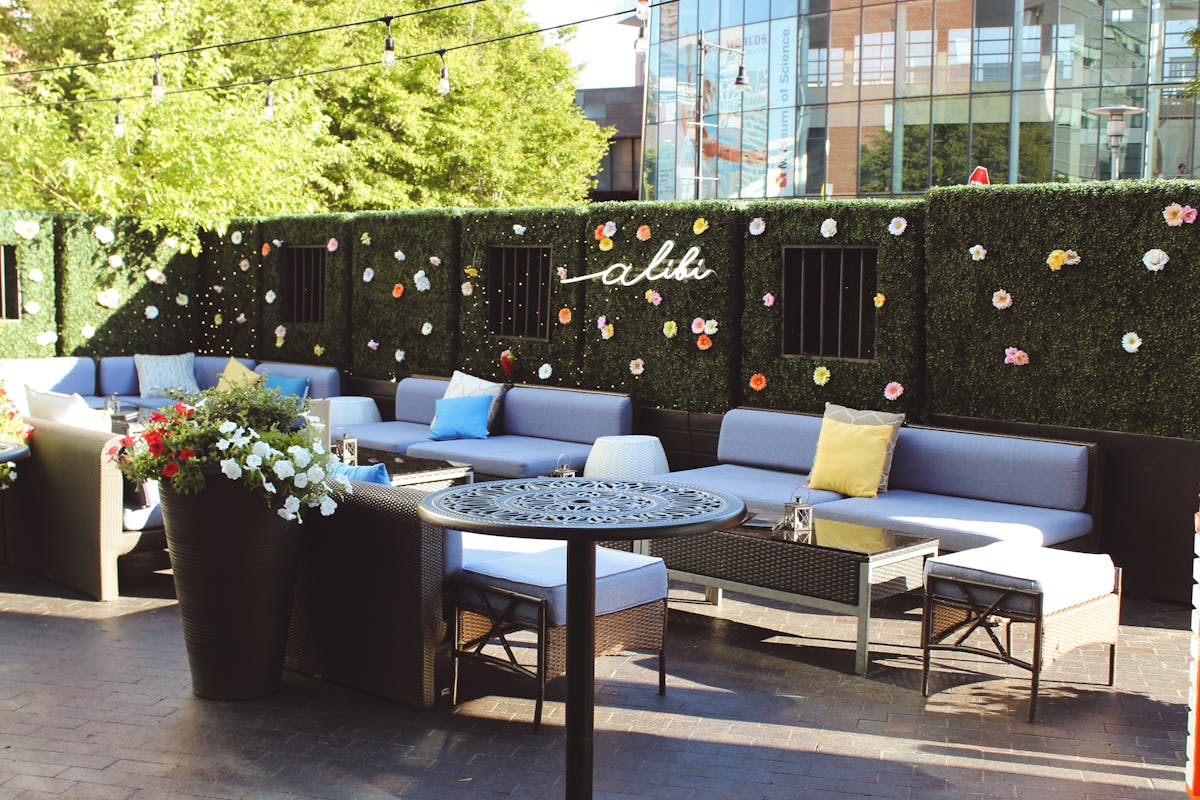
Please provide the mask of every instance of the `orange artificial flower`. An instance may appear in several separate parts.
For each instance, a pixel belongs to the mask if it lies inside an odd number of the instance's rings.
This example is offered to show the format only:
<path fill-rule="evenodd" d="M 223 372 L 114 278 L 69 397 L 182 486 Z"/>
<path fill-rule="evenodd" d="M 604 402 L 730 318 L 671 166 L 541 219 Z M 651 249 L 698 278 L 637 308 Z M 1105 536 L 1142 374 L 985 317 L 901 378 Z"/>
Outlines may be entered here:
<path fill-rule="evenodd" d="M 651 236 L 651 229 L 647 224 L 643 224 L 636 230 L 636 238 L 640 241 L 647 241 Z"/>
<path fill-rule="evenodd" d="M 604 231 L 604 225 L 598 225 L 594 232 L 595 239 L 599 241 L 606 238 Z"/>
<path fill-rule="evenodd" d="M 712 344 L 711 338 L 706 334 L 701 333 L 697 339 L 696 344 L 699 350 L 707 350 L 711 348 Z"/>
<path fill-rule="evenodd" d="M 566 325 L 571 323 L 572 319 L 572 313 L 569 308 L 563 307 L 558 314 L 558 320 L 560 324 Z"/>
<path fill-rule="evenodd" d="M 262 256 L 266 256 L 271 252 L 271 248 L 270 243 L 264 242 L 262 246 L 261 251 Z"/>
<path fill-rule="evenodd" d="M 404 292 L 404 288 L 403 284 L 397 283 L 393 286 L 392 293 L 393 298 L 400 298 Z"/>
<path fill-rule="evenodd" d="M 756 391 L 761 391 L 767 386 L 767 378 L 761 373 L 756 373 L 750 377 L 749 387 Z"/>

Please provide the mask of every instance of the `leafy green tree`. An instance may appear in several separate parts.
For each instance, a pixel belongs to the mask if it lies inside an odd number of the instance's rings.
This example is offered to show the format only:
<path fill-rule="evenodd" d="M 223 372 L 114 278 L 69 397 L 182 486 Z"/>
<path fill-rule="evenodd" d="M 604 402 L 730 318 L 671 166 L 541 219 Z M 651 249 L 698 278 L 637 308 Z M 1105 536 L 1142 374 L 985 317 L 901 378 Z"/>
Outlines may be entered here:
<path fill-rule="evenodd" d="M 7 76 L 0 88 L 0 189 L 6 196 L 5 205 L 132 215 L 148 227 L 188 235 L 197 227 L 221 229 L 233 216 L 364 209 L 454 206 L 511 206 L 582 201 L 606 147 L 607 133 L 585 118 L 574 102 L 573 71 L 565 51 L 534 34 L 472 47 L 463 45 L 534 29 L 519 0 L 500 0 L 404 17 L 405 13 L 430 7 L 426 0 L 388 0 L 398 61 L 390 70 L 380 64 L 386 30 L 382 21 L 219 49 L 210 45 L 375 18 L 356 0 L 167 0 L 18 0 L 0 20 L 0 40 L 6 71 L 189 50 L 157 59 L 169 95 L 159 104 L 148 98 L 154 61 L 138 60 L 93 67 Z M 436 92 L 443 48 L 453 86 L 448 96 Z M 268 79 L 276 112 L 272 121 L 262 119 Z M 119 111 L 127 133 L 116 139 L 112 126 Z M 216 84 L 228 89 L 188 91 Z M 121 97 L 122 102 L 86 102 Z"/>

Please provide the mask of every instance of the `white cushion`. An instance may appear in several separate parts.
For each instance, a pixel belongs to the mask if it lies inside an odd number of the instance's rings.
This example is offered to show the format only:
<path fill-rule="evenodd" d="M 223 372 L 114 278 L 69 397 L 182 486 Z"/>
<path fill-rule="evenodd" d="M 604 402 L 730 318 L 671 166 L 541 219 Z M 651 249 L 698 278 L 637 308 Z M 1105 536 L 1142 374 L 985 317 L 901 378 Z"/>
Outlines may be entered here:
<path fill-rule="evenodd" d="M 157 355 L 135 354 L 134 359 L 139 385 L 139 395 L 143 400 L 167 396 L 170 390 L 180 390 L 194 393 L 200 391 L 195 376 L 195 354 L 190 352 L 177 355 Z"/>
<path fill-rule="evenodd" d="M 1115 585 L 1115 568 L 1109 555 L 1060 550 L 1012 542 L 999 542 L 932 558 L 925 562 L 925 587 L 932 593 L 954 599 L 963 599 L 963 592 L 947 579 L 956 579 L 979 582 L 1002 588 L 1042 594 L 1042 614 L 1046 615 L 1111 593 Z M 1032 599 L 1027 597 L 1010 597 L 999 606 L 999 610 L 1030 614 L 1035 611 Z M 998 591 L 975 594 L 976 600 L 986 606 L 998 596 Z"/>
<path fill-rule="evenodd" d="M 82 396 L 76 393 L 66 394 L 50 391 L 41 392 L 26 385 L 27 400 L 31 417 L 49 420 L 73 426 L 95 430 L 112 432 L 112 423 L 111 418 L 105 409 L 94 409 L 89 406 Z"/>
<path fill-rule="evenodd" d="M 489 432 L 493 430 L 500 405 L 499 399 L 505 388 L 504 384 L 489 381 L 455 370 L 442 397 L 449 398 L 486 395 L 492 398 L 488 411 L 487 425 Z"/>

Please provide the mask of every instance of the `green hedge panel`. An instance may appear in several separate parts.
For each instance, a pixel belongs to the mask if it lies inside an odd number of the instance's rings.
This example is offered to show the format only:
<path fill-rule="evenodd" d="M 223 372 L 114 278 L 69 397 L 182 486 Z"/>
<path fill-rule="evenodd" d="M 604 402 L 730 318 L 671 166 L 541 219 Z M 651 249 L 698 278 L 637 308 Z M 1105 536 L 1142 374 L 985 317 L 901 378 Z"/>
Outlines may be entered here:
<path fill-rule="evenodd" d="M 574 285 L 563 285 L 557 280 L 556 271 L 561 267 L 573 273 L 582 261 L 580 230 L 585 209 L 581 207 L 539 207 L 523 209 L 471 210 L 462 212 L 461 246 L 464 280 L 469 277 L 474 286 L 470 296 L 460 296 L 458 359 L 461 369 L 485 379 L 506 380 L 498 358 L 505 349 L 511 350 L 516 360 L 512 381 L 569 386 L 585 385 L 579 363 L 580 329 L 579 324 L 559 325 L 557 316 L 559 308 L 577 308 L 582 291 Z M 550 248 L 552 273 L 548 341 L 543 341 L 489 335 L 486 300 L 488 281 L 488 254 L 491 246 L 534 246 Z M 549 379 L 541 380 L 537 374 L 542 364 L 550 364 L 553 372 Z M 476 270 L 476 276 L 467 275 L 468 270 Z"/>
<path fill-rule="evenodd" d="M 181 253 L 179 241 L 171 237 L 140 230 L 137 221 L 127 218 L 113 219 L 88 215 L 66 215 L 61 218 L 59 263 L 61 315 L 61 349 L 62 354 L 102 356 L 142 353 L 170 354 L 194 350 L 197 346 L 197 293 L 199 262 L 193 255 Z M 162 274 L 161 283 L 151 279 L 152 269 Z"/>
<path fill-rule="evenodd" d="M 734 381 L 739 361 L 741 281 L 741 215 L 735 203 L 717 202 L 605 203 L 587 207 L 580 238 L 587 244 L 580 274 L 608 273 L 612 280 L 623 274 L 634 281 L 671 241 L 673 246 L 656 264 L 653 275 L 666 268 L 678 269 L 692 247 L 700 250 L 691 267 L 683 268 L 695 275 L 711 269 L 712 274 L 702 279 L 643 279 L 632 285 L 606 284 L 597 278 L 583 282 L 585 303 L 574 314 L 572 324 L 583 337 L 582 379 L 587 387 L 631 393 L 642 406 L 723 412 L 735 394 Z M 712 347 L 700 350 L 691 327 L 696 318 L 717 321 L 717 331 L 707 337 Z M 610 222 L 615 224 L 611 250 L 602 250 L 597 229 Z M 613 337 L 604 339 L 597 323 L 600 315 L 613 325 Z M 664 323 L 674 321 L 677 333 L 669 339 L 664 333 Z M 630 365 L 637 358 L 643 363 L 643 373 L 634 376 Z M 697 233 L 697 219 L 708 223 L 705 229 Z M 647 298 L 647 292 L 658 294 L 658 305 Z M 614 264 L 628 265 L 630 270 L 610 269 Z"/>
<path fill-rule="evenodd" d="M 1200 223 L 1167 226 L 1162 211 L 1171 202 L 1200 206 L 1200 183 L 1180 181 L 1123 181 L 1070 185 L 1027 185 L 1008 187 L 961 187 L 932 191 L 928 197 L 928 333 L 929 410 L 937 413 L 1190 438 L 1200 437 L 1200 397 L 1195 390 L 1200 368 L 1194 337 L 1200 323 Z M 1054 249 L 1076 250 L 1082 262 L 1052 272 L 1045 259 Z M 1152 248 L 1163 249 L 1171 258 L 1161 272 L 1151 272 L 1143 264 L 1143 255 Z M 1014 346 L 1028 353 L 1028 366 L 1004 364 L 1005 348 Z M 1135 354 L 1122 349 L 1122 336 L 1135 331 L 1144 342 Z M 1012 295 L 1012 307 L 1002 310 L 993 307 L 992 294 L 1002 288 Z M 988 250 L 985 259 L 975 262 L 967 251 L 978 243 Z"/>
<path fill-rule="evenodd" d="M 239 219 L 233 221 L 224 233 L 204 232 L 201 237 L 202 246 L 203 280 L 199 288 L 198 325 L 204 353 L 251 358 L 257 354 L 260 329 L 263 265 L 261 244 L 255 220 Z"/>
<path fill-rule="evenodd" d="M 745 240 L 743 350 L 738 385 L 740 403 L 747 406 L 822 413 L 826 402 L 918 416 L 924 401 L 922 360 L 924 203 L 917 201 L 862 201 L 831 202 L 801 201 L 754 202 L 746 205 L 738 235 Z M 876 292 L 885 295 L 884 305 L 875 310 L 875 356 L 870 360 L 781 355 L 783 309 L 789 300 L 782 285 L 783 247 L 793 245 L 877 247 Z M 905 388 L 898 400 L 885 400 L 884 387 L 895 380 Z M 828 218 L 838 223 L 836 235 L 826 238 L 821 233 L 821 224 Z M 830 371 L 828 383 L 819 387 L 812 376 L 819 365 Z M 907 222 L 901 235 L 889 233 L 889 223 L 896 217 Z M 754 373 L 766 376 L 766 387 L 756 391 L 749 386 Z M 757 218 L 766 224 L 761 233 L 750 233 L 750 223 Z M 763 298 L 770 293 L 774 304 L 768 307 Z"/>
<path fill-rule="evenodd" d="M 0 245 L 12 246 L 16 262 L 20 311 L 19 319 L 0 319 L 0 354 L 4 357 L 46 357 L 58 354 L 57 346 L 60 335 L 57 306 L 56 249 L 56 216 L 45 212 L 0 211 Z"/>
<path fill-rule="evenodd" d="M 448 375 L 454 370 L 458 304 L 466 278 L 458 257 L 456 212 L 449 211 L 373 212 L 353 215 L 347 224 L 355 253 L 348 277 L 352 302 L 349 369 L 356 375 L 374 378 L 397 378 L 412 374 Z M 422 292 L 415 277 L 423 271 L 430 287 Z M 404 287 L 400 298 L 393 295 L 397 283 Z M 430 334 L 422 334 L 423 325 L 429 322 Z M 364 280 L 369 268 L 374 273 L 370 281 Z"/>

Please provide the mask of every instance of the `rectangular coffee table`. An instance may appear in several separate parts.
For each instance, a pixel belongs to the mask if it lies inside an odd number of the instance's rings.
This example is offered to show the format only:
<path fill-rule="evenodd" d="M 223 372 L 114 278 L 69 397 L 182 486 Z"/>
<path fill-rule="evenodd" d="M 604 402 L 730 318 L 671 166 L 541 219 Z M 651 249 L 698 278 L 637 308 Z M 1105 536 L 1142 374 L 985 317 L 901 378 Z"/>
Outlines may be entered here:
<path fill-rule="evenodd" d="M 707 598 L 719 604 L 721 588 L 851 615 L 858 619 L 855 671 L 861 675 L 867 671 L 871 602 L 922 587 L 924 559 L 938 554 L 938 540 L 848 523 L 817 519 L 810 539 L 799 539 L 790 531 L 775 532 L 768 525 L 750 525 L 689 537 L 639 542 L 640 551 L 664 558 L 671 577 L 711 587 Z"/>
<path fill-rule="evenodd" d="M 404 486 L 436 484 L 435 488 L 444 488 L 459 483 L 474 483 L 474 473 L 472 465 L 439 460 L 419 458 L 398 453 L 367 448 L 358 448 L 358 464 L 366 465 L 383 462 L 389 474 L 392 486 Z"/>

